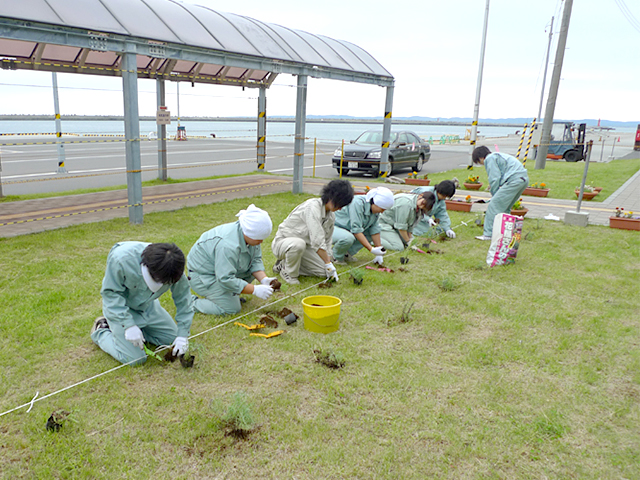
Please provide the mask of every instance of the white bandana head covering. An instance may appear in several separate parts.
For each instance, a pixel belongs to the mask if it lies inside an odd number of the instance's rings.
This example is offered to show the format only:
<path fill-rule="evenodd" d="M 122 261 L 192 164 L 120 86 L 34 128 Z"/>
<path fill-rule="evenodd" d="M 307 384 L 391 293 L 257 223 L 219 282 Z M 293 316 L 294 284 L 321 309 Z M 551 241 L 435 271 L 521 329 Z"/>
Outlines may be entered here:
<path fill-rule="evenodd" d="M 239 222 L 244 235 L 254 240 L 264 240 L 269 236 L 272 230 L 272 222 L 267 212 L 251 204 L 246 210 L 242 210 L 235 216 L 239 217 Z"/>
<path fill-rule="evenodd" d="M 146 265 L 142 264 L 141 269 L 143 278 L 149 289 L 154 293 L 155 293 L 162 288 L 163 284 L 155 281 L 152 277 Z"/>
<path fill-rule="evenodd" d="M 389 188 L 383 187 L 380 187 L 369 190 L 366 194 L 365 197 L 368 202 L 373 198 L 373 203 L 379 207 L 385 210 L 391 208 L 394 204 L 394 199 L 393 194 Z"/>

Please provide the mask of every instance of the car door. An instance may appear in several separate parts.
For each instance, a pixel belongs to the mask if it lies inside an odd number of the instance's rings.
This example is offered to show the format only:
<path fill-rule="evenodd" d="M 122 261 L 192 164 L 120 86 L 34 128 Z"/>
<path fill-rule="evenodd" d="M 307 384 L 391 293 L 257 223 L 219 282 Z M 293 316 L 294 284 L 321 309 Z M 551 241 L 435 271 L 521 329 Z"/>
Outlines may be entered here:
<path fill-rule="evenodd" d="M 397 144 L 396 152 L 394 156 L 394 162 L 396 169 L 402 168 L 406 166 L 407 148 L 409 148 L 407 134 L 403 132 L 397 134 Z"/>
<path fill-rule="evenodd" d="M 407 132 L 407 144 L 406 165 L 411 166 L 415 165 L 419 156 L 420 152 L 420 139 L 415 136 L 414 134 Z"/>

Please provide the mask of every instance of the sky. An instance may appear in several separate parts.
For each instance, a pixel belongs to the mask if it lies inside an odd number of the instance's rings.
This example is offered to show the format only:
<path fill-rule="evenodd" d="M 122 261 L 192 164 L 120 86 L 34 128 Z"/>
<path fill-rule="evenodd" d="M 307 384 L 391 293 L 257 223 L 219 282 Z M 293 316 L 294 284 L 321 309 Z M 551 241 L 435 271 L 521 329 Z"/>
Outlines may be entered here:
<path fill-rule="evenodd" d="M 394 2 L 375 0 L 325 0 L 321 2 L 302 2 L 298 0 L 244 0 L 238 4 L 217 0 L 183 0 L 191 3 L 354 43 L 376 58 L 395 78 L 393 117 L 473 117 L 477 86 L 486 0 L 405 0 Z M 567 120 L 590 119 L 640 122 L 640 0 L 574 0 L 554 118 Z M 490 5 L 479 112 L 480 119 L 530 118 L 538 116 L 551 18 L 555 17 L 545 91 L 550 87 L 564 0 L 517 1 L 511 0 L 491 0 Z M 346 115 L 358 117 L 383 117 L 386 88 L 342 81 L 309 78 L 306 115 Z M 58 74 L 60 108 L 62 115 L 122 115 L 121 79 L 82 75 Z M 179 104 L 181 116 L 255 116 L 257 111 L 257 90 L 232 87 L 181 83 Z M 51 73 L 0 70 L 0 114 L 53 114 Z M 295 116 L 296 78 L 281 74 L 267 93 L 267 116 Z M 139 80 L 140 115 L 155 115 L 155 81 Z M 178 107 L 176 84 L 170 82 L 167 86 L 167 106 L 174 116 Z M 541 108 L 543 116 L 546 108 L 546 94 Z"/>

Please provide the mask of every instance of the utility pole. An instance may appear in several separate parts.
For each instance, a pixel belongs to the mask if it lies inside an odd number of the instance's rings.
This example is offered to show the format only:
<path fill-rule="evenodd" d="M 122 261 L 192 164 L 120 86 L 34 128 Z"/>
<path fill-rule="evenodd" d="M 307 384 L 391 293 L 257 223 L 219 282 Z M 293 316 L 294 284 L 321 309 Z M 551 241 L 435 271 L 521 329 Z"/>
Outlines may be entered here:
<path fill-rule="evenodd" d="M 536 160 L 535 169 L 544 169 L 546 165 L 546 159 L 548 151 L 555 107 L 563 61 L 571 14 L 573 0 L 565 0 L 565 4 L 561 24 L 552 77 L 548 99 L 544 117 L 542 136 L 538 153 Z"/>
<path fill-rule="evenodd" d="M 481 50 L 476 95 L 474 110 L 474 114 L 470 142 L 470 157 L 476 145 L 477 135 L 477 127 L 479 116 L 479 106 L 480 100 L 482 79 L 484 60 L 486 41 L 487 30 L 489 14 L 489 8 L 490 0 L 487 0 L 486 3 Z M 471 157 L 470 159 L 470 165 L 472 165 Z"/>

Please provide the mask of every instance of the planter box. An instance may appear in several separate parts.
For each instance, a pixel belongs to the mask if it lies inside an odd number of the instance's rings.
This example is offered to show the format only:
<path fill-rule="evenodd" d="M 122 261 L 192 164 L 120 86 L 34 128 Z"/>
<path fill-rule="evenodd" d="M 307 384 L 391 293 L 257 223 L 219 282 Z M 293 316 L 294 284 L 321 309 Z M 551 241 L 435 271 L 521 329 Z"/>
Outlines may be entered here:
<path fill-rule="evenodd" d="M 610 227 L 619 229 L 632 230 L 640 231 L 640 219 L 625 218 L 619 217 L 610 217 Z"/>
<path fill-rule="evenodd" d="M 476 183 L 478 184 L 472 183 L 463 183 L 465 189 L 470 190 L 479 190 L 482 186 L 484 184 L 480 183 Z"/>
<path fill-rule="evenodd" d="M 406 178 L 405 180 L 405 184 L 420 186 L 429 186 L 430 184 L 430 179 L 424 179 Z"/>
<path fill-rule="evenodd" d="M 547 197 L 548 193 L 549 193 L 550 189 L 535 188 L 527 187 L 523 192 L 522 194 L 525 195 L 540 197 Z"/>
<path fill-rule="evenodd" d="M 583 194 L 583 199 L 586 200 L 591 200 L 596 196 L 598 195 L 598 192 L 590 192 L 584 191 Z M 575 190 L 574 192 L 579 199 L 580 190 Z"/>
<path fill-rule="evenodd" d="M 445 200 L 447 210 L 455 211 L 459 211 L 470 212 L 473 204 L 469 202 L 463 201 Z"/>
<path fill-rule="evenodd" d="M 514 210 L 513 209 L 510 211 L 511 215 L 513 215 L 523 217 L 525 216 L 528 211 L 528 209 L 524 209 Z"/>
<path fill-rule="evenodd" d="M 366 192 L 358 191 L 354 191 L 354 195 L 366 195 Z"/>

